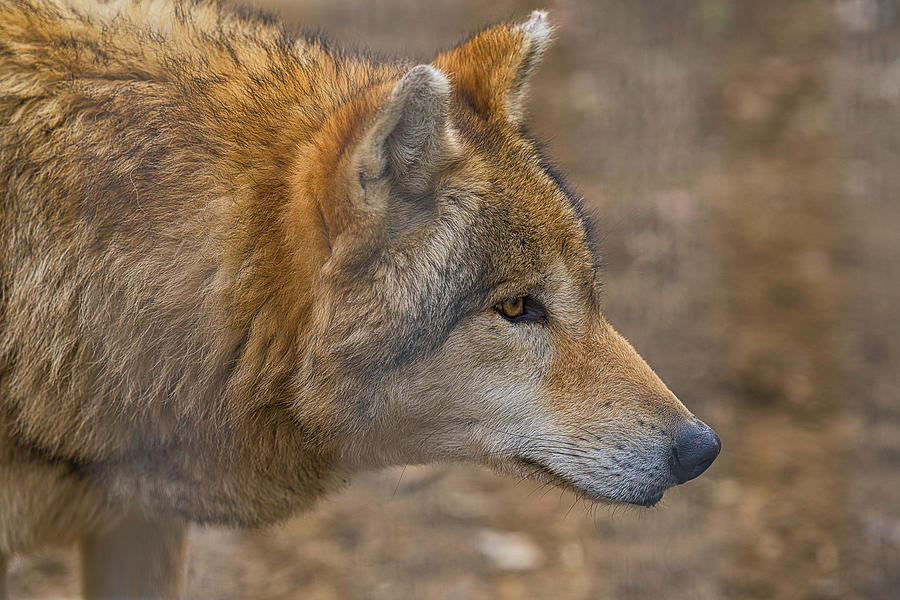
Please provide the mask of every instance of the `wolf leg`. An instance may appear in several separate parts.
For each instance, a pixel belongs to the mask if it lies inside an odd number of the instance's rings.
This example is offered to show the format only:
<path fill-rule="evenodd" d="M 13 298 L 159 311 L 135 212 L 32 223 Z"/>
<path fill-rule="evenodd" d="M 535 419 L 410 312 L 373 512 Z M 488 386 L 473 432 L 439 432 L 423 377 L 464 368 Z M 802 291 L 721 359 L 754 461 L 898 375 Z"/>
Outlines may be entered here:
<path fill-rule="evenodd" d="M 6 556 L 0 554 L 0 600 L 7 600 L 6 576 L 7 562 Z"/>
<path fill-rule="evenodd" d="M 129 512 L 113 525 L 86 536 L 81 543 L 82 565 L 82 577 L 85 599 L 121 599 L 173 600 L 180 597 L 183 584 L 187 524 L 182 519 L 172 516 L 157 516 L 149 517 L 136 512 Z"/>

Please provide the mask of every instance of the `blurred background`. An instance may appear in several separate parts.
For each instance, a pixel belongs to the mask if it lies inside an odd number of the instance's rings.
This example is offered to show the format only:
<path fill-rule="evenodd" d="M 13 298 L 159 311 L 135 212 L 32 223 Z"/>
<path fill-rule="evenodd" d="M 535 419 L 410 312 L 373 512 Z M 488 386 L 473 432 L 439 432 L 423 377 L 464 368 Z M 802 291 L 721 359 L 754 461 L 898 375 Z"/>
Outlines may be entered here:
<path fill-rule="evenodd" d="M 188 598 L 321 599 L 667 598 L 894 599 L 900 589 L 900 201 L 900 5 L 894 0 L 582 0 L 438 0 L 269 0 L 257 4 L 343 44 L 427 60 L 485 24 L 526 18 L 534 8 L 548 8 L 558 36 L 532 84 L 531 130 L 594 212 L 605 260 L 605 311 L 685 404 L 721 434 L 725 450 L 705 475 L 668 493 L 659 507 L 649 510 L 584 505 L 572 495 L 466 466 L 411 467 L 360 476 L 350 488 L 286 524 L 256 532 L 197 527 L 191 534 Z M 77 597 L 77 566 L 73 551 L 55 551 L 11 563 L 10 589 L 13 598 Z"/>

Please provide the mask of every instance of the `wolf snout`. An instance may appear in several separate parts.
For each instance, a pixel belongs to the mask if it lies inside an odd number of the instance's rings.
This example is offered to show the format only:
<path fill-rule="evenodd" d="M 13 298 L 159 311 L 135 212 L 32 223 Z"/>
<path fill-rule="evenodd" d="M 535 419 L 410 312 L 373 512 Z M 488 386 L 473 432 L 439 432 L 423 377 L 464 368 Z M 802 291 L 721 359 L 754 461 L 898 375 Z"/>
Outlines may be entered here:
<path fill-rule="evenodd" d="M 704 423 L 699 421 L 692 422 L 688 421 L 680 425 L 674 434 L 674 442 L 669 462 L 670 469 L 679 484 L 683 483 L 697 477 L 707 469 L 719 454 L 721 447 L 721 441 L 716 432 Z"/>

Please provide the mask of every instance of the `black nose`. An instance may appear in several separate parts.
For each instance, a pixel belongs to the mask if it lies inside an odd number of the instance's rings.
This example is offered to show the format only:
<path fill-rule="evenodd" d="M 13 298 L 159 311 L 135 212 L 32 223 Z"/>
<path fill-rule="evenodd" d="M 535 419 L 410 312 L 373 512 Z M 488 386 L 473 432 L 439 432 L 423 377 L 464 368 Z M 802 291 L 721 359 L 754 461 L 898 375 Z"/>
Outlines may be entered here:
<path fill-rule="evenodd" d="M 721 447 L 721 442 L 717 434 L 704 423 L 697 421 L 695 422 L 685 422 L 676 430 L 672 454 L 669 460 L 669 465 L 672 472 L 679 484 L 695 478 L 705 471 L 719 454 Z"/>

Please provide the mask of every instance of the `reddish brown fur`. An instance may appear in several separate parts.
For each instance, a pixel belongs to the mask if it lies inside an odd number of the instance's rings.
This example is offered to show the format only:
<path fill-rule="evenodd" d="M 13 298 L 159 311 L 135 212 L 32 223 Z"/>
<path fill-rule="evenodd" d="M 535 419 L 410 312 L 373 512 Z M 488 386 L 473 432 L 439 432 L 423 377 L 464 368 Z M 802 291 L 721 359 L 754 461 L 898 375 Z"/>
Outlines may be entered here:
<path fill-rule="evenodd" d="M 407 462 L 468 460 L 570 486 L 591 499 L 652 504 L 676 479 L 668 472 L 676 430 L 694 418 L 600 314 L 594 258 L 577 203 L 559 183 L 522 127 L 527 78 L 548 42 L 550 30 L 540 12 L 524 25 L 493 26 L 426 65 L 394 64 L 332 51 L 320 41 L 286 34 L 276 23 L 238 17 L 213 3 L 176 1 L 0 0 L 0 532 L 0 558 L 48 543 L 82 540 L 90 590 L 163 596 L 177 594 L 184 521 L 255 525 L 279 520 L 303 508 L 360 470 Z M 130 559 L 129 540 L 158 530 L 155 578 Z M 493 308 L 503 299 L 522 296 L 542 311 L 540 320 L 510 323 Z"/>

